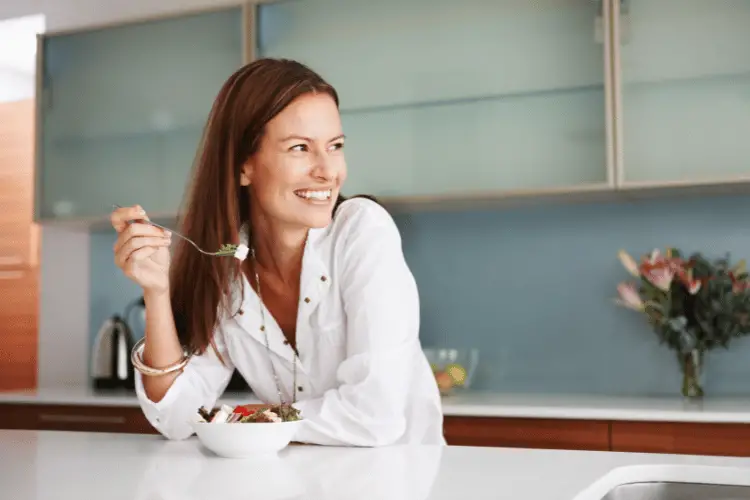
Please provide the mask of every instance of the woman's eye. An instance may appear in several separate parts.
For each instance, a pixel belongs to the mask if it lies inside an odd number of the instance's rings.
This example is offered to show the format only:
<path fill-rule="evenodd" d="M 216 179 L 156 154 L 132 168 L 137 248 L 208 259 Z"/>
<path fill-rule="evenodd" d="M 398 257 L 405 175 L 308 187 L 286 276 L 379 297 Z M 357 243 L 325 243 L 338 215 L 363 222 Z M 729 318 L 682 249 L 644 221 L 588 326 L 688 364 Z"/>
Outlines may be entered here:
<path fill-rule="evenodd" d="M 302 152 L 307 151 L 307 145 L 305 144 L 299 144 L 294 146 L 293 146 L 289 149 L 292 151 L 297 151 Z"/>
<path fill-rule="evenodd" d="M 342 142 L 338 142 L 340 143 L 335 143 L 335 144 L 331 146 L 333 150 L 340 150 L 344 148 L 344 143 Z"/>

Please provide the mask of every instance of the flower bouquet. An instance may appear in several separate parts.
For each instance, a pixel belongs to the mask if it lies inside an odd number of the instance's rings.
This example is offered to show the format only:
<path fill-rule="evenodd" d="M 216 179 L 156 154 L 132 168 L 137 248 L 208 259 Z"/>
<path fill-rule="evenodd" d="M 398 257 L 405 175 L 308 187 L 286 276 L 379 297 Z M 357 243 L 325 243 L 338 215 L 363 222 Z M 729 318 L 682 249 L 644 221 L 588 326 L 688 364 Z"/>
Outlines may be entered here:
<path fill-rule="evenodd" d="M 668 249 L 664 255 L 657 249 L 637 262 L 625 251 L 619 251 L 619 259 L 625 268 L 638 282 L 622 282 L 617 287 L 619 297 L 616 302 L 622 306 L 643 313 L 662 344 L 675 351 L 683 374 L 682 394 L 686 397 L 701 397 L 704 393 L 701 381 L 701 374 L 705 353 L 718 347 L 727 348 L 732 339 L 746 335 L 750 332 L 750 283 L 743 259 L 732 267 L 729 257 L 710 260 L 698 252 L 685 259 L 676 249 Z"/>

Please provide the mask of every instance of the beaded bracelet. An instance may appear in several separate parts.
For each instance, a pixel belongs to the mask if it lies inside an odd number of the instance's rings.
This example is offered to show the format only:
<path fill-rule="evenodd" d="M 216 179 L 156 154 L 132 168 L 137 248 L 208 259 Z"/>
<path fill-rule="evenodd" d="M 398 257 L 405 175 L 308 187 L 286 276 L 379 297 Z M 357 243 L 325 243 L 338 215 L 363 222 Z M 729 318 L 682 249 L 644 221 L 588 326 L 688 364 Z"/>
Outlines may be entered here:
<path fill-rule="evenodd" d="M 136 370 L 142 374 L 148 376 L 161 376 L 181 370 L 186 366 L 190 359 L 189 353 L 185 348 L 183 351 L 183 357 L 181 360 L 174 364 L 162 369 L 157 369 L 149 366 L 144 363 L 142 357 L 142 353 L 145 342 L 145 337 L 139 340 L 134 346 L 131 352 L 131 362 Z"/>

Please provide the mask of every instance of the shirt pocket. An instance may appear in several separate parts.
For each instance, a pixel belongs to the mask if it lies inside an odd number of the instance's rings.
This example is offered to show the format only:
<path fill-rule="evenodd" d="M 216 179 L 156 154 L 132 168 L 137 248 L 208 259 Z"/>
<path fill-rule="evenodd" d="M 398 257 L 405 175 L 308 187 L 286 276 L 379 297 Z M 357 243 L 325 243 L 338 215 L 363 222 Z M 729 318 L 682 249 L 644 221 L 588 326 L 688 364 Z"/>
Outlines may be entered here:
<path fill-rule="evenodd" d="M 318 325 L 313 327 L 313 332 L 320 342 L 335 345 L 337 346 L 344 345 L 346 341 L 346 324 L 344 320 L 336 320 L 338 321 Z"/>
<path fill-rule="evenodd" d="M 346 316 L 342 306 L 338 304 L 332 304 L 325 307 L 320 307 L 310 319 L 310 324 L 313 334 L 320 342 L 335 345 L 343 345 L 346 341 Z"/>

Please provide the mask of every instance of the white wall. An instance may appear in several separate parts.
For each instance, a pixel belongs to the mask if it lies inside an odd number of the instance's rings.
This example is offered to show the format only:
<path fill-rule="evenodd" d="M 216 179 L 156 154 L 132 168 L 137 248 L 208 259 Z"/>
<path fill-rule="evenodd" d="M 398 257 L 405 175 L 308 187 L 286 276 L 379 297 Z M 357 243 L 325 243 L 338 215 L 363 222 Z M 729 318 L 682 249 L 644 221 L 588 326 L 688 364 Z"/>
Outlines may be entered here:
<path fill-rule="evenodd" d="M 72 386 L 88 384 L 89 292 L 89 233 L 82 231 L 77 231 L 56 227 L 44 227 L 42 234 L 39 352 L 39 386 L 67 385 Z M 1 0 L 0 5 L 0 20 L 38 14 L 45 15 L 46 32 L 79 28 L 128 19 L 213 6 L 218 6 L 238 3 L 231 0 L 136 0 L 126 1 L 118 0 Z"/>

